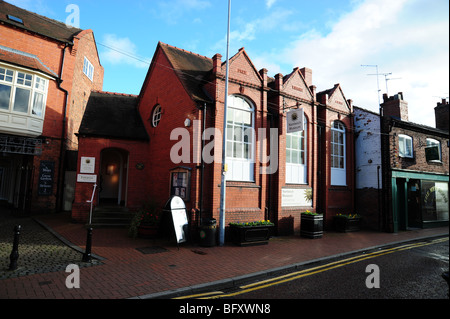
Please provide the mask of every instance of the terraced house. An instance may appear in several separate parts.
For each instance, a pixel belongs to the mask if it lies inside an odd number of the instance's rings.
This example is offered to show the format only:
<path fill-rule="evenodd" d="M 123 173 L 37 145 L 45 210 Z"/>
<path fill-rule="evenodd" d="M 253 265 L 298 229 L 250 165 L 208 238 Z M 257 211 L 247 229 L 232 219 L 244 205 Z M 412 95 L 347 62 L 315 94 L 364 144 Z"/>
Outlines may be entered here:
<path fill-rule="evenodd" d="M 70 210 L 73 199 L 73 192 L 75 184 L 76 156 L 78 141 L 74 134 L 78 130 L 91 90 L 103 88 L 103 68 L 100 63 L 93 31 L 74 28 L 62 23 L 17 7 L 4 1 L 0 1 L 0 203 L 13 208 L 19 212 L 29 212 Z"/>

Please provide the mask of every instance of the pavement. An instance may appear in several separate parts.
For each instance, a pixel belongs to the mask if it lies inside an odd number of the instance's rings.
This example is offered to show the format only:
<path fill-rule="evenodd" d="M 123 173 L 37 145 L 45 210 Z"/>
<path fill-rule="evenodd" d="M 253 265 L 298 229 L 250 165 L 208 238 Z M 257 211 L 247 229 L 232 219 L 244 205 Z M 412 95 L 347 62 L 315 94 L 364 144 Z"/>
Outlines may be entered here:
<path fill-rule="evenodd" d="M 0 299 L 167 299 L 179 295 L 195 294 L 210 289 L 225 289 L 259 278 L 319 261 L 400 243 L 445 236 L 449 235 L 449 227 L 410 230 L 391 233 L 363 230 L 351 233 L 325 232 L 322 239 L 309 239 L 298 236 L 272 237 L 268 245 L 240 247 L 227 242 L 224 246 L 202 247 L 195 243 L 183 243 L 179 245 L 167 239 L 152 239 L 130 238 L 125 228 L 95 228 L 92 237 L 92 262 L 81 262 L 85 249 L 87 234 L 85 225 L 72 223 L 69 214 L 60 213 L 23 218 L 17 218 L 4 214 L 0 214 Z M 21 225 L 19 248 L 18 268 L 13 271 L 8 270 L 10 262 L 9 258 L 13 245 L 14 229 L 15 225 Z M 66 281 L 73 273 L 65 268 L 71 264 L 77 264 L 80 270 L 80 288 L 70 288 L 66 287 Z"/>

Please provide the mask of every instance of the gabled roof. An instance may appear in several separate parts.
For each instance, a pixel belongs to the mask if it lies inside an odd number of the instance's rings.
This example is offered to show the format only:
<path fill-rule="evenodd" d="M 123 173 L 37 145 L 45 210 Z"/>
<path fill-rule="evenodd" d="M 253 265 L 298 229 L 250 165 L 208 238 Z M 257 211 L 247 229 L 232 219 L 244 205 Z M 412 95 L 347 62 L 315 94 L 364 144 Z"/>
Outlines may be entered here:
<path fill-rule="evenodd" d="M 99 92 L 93 91 L 90 96 L 79 130 L 78 134 L 93 137 L 100 137 L 122 139 L 141 140 L 148 141 L 149 138 L 137 109 L 138 101 L 138 96 L 104 92 Z"/>
<path fill-rule="evenodd" d="M 73 41 L 73 37 L 83 30 L 69 27 L 66 24 L 37 14 L 15 6 L 4 1 L 0 0 L 0 24 L 8 25 L 29 31 L 62 42 L 67 42 L 71 43 Z M 23 24 L 8 18 L 8 15 L 21 19 Z"/>
<path fill-rule="evenodd" d="M 212 102 L 211 98 L 206 93 L 203 88 L 208 80 L 208 77 L 213 67 L 213 63 L 212 59 L 187 51 L 159 42 L 158 45 L 165 54 L 188 94 L 190 95 L 193 100 L 203 102 Z"/>
<path fill-rule="evenodd" d="M 316 94 L 317 100 L 317 101 L 322 102 L 323 98 L 326 94 L 328 95 L 328 99 L 330 99 L 338 92 L 340 92 L 341 93 L 344 100 L 346 106 L 349 111 L 351 110 L 351 108 L 347 99 L 346 99 L 340 84 L 335 84 L 333 88 L 322 91 Z"/>
<path fill-rule="evenodd" d="M 58 78 L 58 76 L 55 72 L 45 65 L 37 56 L 24 52 L 6 47 L 0 45 L 0 61 L 8 63 L 19 66 L 25 67 L 32 70 L 39 71 L 52 77 Z"/>

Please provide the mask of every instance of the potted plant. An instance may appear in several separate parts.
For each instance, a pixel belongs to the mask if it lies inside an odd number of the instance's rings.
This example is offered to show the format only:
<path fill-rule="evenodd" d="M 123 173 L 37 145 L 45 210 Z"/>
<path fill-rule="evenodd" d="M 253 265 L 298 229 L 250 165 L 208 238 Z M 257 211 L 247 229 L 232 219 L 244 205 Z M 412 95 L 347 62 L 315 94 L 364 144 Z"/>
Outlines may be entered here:
<path fill-rule="evenodd" d="M 316 213 L 308 210 L 300 214 L 301 218 L 300 233 L 302 237 L 310 238 L 312 239 L 321 238 L 323 235 L 323 214 Z"/>
<path fill-rule="evenodd" d="M 274 224 L 268 220 L 263 220 L 261 221 L 248 222 L 236 223 L 230 223 L 230 232 L 231 238 L 233 243 L 240 246 L 259 245 L 264 244 L 268 244 L 269 240 L 272 235 Z"/>
<path fill-rule="evenodd" d="M 129 229 L 129 233 L 130 237 L 151 238 L 157 237 L 158 232 L 160 219 L 159 212 L 155 203 L 151 201 L 148 201 L 135 213 L 131 221 Z"/>
<path fill-rule="evenodd" d="M 360 215 L 356 214 L 342 214 L 340 213 L 333 217 L 335 230 L 339 232 L 350 232 L 359 231 L 360 229 L 360 223 L 361 219 Z"/>

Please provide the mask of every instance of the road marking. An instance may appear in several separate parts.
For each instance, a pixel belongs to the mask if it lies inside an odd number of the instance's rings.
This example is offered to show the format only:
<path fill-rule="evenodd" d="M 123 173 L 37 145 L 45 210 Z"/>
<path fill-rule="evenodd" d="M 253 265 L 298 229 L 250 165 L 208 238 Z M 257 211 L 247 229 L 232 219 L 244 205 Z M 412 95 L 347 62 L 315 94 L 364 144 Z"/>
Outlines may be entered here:
<path fill-rule="evenodd" d="M 255 283 L 239 287 L 241 290 L 226 294 L 221 292 L 217 292 L 186 296 L 182 297 L 184 299 L 200 297 L 199 299 L 215 299 L 235 296 L 266 288 L 312 275 L 348 265 L 354 263 L 373 258 L 401 251 L 448 241 L 448 238 L 442 238 L 440 239 L 436 239 L 429 242 L 422 242 L 404 245 L 378 251 L 367 254 L 352 257 L 342 260 L 311 268 L 288 274 L 269 279 Z"/>
<path fill-rule="evenodd" d="M 213 292 L 209 292 L 198 294 L 191 295 L 187 296 L 183 296 L 172 298 L 175 299 L 189 299 L 193 298 L 202 297 L 213 295 L 223 294 L 223 292 L 221 291 L 215 291 Z"/>

